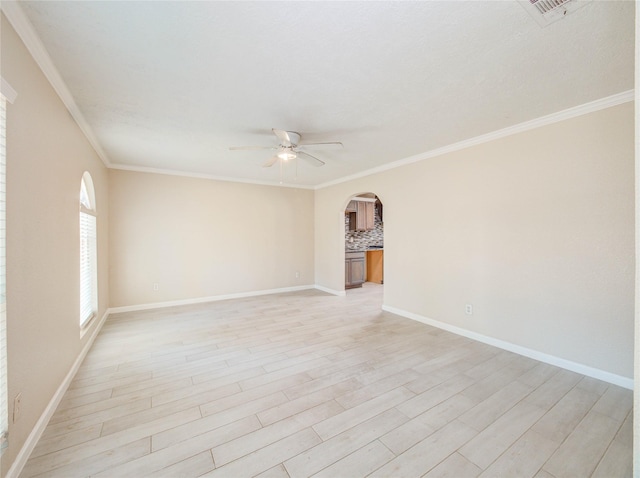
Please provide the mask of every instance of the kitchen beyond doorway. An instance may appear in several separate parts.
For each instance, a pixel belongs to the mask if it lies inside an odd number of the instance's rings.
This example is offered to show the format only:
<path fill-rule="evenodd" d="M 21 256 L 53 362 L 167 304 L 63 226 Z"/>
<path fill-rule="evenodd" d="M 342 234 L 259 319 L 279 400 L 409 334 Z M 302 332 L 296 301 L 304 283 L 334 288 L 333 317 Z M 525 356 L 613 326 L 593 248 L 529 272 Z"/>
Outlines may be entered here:
<path fill-rule="evenodd" d="M 384 215 L 382 201 L 373 193 L 362 193 L 351 197 L 345 210 L 345 289 L 360 288 L 364 282 L 371 282 L 379 284 L 384 284 Z"/>

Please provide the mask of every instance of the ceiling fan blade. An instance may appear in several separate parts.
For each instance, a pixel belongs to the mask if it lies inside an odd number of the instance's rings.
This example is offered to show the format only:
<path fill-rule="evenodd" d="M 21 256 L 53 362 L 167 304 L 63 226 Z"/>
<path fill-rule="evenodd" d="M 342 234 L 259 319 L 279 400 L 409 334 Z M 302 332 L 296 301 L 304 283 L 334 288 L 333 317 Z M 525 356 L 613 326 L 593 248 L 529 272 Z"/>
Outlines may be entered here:
<path fill-rule="evenodd" d="M 274 165 L 280 158 L 276 155 L 271 158 L 263 164 L 263 167 L 270 167 Z"/>
<path fill-rule="evenodd" d="M 277 129 L 273 128 L 272 130 L 273 132 L 278 138 L 283 146 L 290 146 L 291 144 L 291 139 L 287 131 Z"/>
<path fill-rule="evenodd" d="M 329 150 L 333 149 L 334 150 L 343 148 L 343 144 L 340 142 L 324 142 L 320 143 L 311 143 L 301 144 L 297 147 L 302 151 L 307 150 Z"/>
<path fill-rule="evenodd" d="M 305 159 L 309 159 L 312 161 L 310 161 L 313 166 L 319 167 L 325 165 L 325 162 L 305 152 L 301 151 L 296 151 L 300 158 L 301 157 Z"/>
<path fill-rule="evenodd" d="M 229 147 L 230 152 L 231 151 L 240 150 L 274 150 L 278 149 L 277 147 L 267 146 L 240 146 L 236 147 Z"/>

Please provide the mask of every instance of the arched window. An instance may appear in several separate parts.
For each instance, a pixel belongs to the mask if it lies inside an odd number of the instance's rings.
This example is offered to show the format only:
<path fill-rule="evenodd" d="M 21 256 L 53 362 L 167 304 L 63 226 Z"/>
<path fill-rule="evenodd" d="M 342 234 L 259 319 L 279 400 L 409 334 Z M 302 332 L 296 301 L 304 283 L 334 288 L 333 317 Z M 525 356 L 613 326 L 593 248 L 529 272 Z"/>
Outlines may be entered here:
<path fill-rule="evenodd" d="M 97 245 L 96 222 L 96 208 L 94 188 L 90 174 L 85 172 L 82 178 L 80 190 L 80 211 L 79 215 L 80 231 L 80 327 L 85 326 L 97 314 Z"/>

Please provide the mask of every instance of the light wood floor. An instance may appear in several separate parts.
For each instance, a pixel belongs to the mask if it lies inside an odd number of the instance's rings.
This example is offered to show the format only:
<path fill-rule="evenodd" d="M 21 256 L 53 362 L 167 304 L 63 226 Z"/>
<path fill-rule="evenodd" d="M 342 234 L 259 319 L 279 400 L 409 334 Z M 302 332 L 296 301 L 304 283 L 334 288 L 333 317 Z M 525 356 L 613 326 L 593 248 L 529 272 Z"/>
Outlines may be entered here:
<path fill-rule="evenodd" d="M 630 391 L 504 351 L 381 311 L 382 287 L 367 283 L 364 289 L 350 291 L 346 298 L 309 291 L 110 316 L 20 476 L 165 477 L 303 477 L 422 477 L 614 477 L 631 476 L 632 450 L 632 395 Z"/>

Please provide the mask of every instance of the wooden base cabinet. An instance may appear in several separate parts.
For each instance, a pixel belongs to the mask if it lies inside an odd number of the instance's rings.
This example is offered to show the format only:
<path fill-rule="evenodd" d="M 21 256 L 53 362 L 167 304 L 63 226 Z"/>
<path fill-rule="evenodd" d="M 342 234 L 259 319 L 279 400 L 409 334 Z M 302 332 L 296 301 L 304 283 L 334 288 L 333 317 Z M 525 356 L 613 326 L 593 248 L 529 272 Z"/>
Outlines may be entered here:
<path fill-rule="evenodd" d="M 383 250 L 371 250 L 367 252 L 366 262 L 367 276 L 367 281 L 376 283 L 383 284 L 384 273 L 383 260 Z"/>
<path fill-rule="evenodd" d="M 345 288 L 347 289 L 361 287 L 365 280 L 366 269 L 365 252 L 349 252 L 345 254 Z"/>

